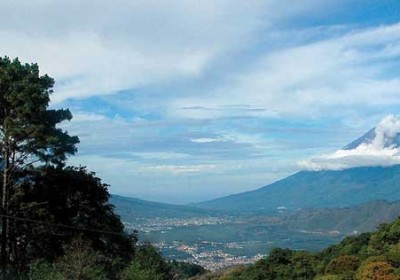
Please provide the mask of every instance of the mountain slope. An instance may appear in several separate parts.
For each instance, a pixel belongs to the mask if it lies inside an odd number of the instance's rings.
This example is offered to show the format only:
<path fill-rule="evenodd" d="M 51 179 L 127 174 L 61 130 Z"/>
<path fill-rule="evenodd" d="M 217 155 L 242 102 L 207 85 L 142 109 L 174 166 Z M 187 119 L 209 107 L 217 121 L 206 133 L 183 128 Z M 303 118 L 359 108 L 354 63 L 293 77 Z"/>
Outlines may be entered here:
<path fill-rule="evenodd" d="M 116 195 L 111 195 L 110 202 L 115 206 L 115 210 L 118 215 L 120 215 L 123 221 L 130 221 L 135 218 L 180 218 L 198 216 L 208 216 L 210 211 L 187 206 L 181 205 L 177 205 L 162 203 L 148 201 L 135 198 L 127 197 Z"/>
<path fill-rule="evenodd" d="M 372 231 L 376 229 L 379 224 L 391 222 L 400 216 L 400 201 L 392 202 L 390 203 L 383 200 L 377 200 L 352 207 L 338 208 L 312 209 L 303 210 L 280 215 L 280 222 L 289 229 L 294 230 L 303 230 L 316 232 L 339 231 L 348 234 L 355 231 L 362 232 Z"/>
<path fill-rule="evenodd" d="M 400 200 L 400 165 L 388 167 L 363 167 L 337 171 L 302 171 L 279 181 L 261 188 L 257 190 L 229 196 L 213 200 L 195 204 L 195 206 L 204 209 L 225 210 L 239 212 L 273 212 L 279 207 L 285 207 L 289 209 L 308 208 L 343 207 L 356 205 L 373 200 L 382 199 L 390 202 Z"/>
<path fill-rule="evenodd" d="M 344 147 L 343 150 L 350 150 L 354 149 L 358 147 L 362 144 L 369 144 L 375 139 L 376 135 L 375 128 L 373 128 L 359 138 Z M 390 142 L 392 142 L 391 145 L 394 144 L 395 140 L 398 140 L 396 139 Z"/>

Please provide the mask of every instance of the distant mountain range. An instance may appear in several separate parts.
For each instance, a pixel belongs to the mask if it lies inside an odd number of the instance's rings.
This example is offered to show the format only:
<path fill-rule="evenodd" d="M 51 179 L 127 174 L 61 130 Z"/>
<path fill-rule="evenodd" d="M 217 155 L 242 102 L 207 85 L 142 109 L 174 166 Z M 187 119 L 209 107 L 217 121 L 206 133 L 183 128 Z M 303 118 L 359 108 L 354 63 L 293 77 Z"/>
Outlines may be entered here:
<path fill-rule="evenodd" d="M 319 250 L 331 244 L 336 243 L 345 236 L 368 231 L 375 230 L 379 224 L 392 221 L 400 215 L 400 201 L 390 203 L 382 200 L 376 200 L 356 206 L 340 208 L 306 209 L 294 211 L 279 211 L 273 214 L 240 213 L 236 215 L 226 214 L 216 211 L 205 211 L 189 207 L 150 202 L 136 199 L 117 196 L 113 196 L 112 201 L 116 207 L 116 212 L 121 215 L 123 221 L 128 223 L 131 227 L 139 229 L 141 239 L 147 242 L 163 242 L 172 248 L 177 241 L 187 244 L 196 244 L 200 241 L 205 241 L 201 248 L 207 250 L 209 242 L 218 242 L 215 244 L 223 244 L 231 242 L 243 242 L 242 248 L 232 252 L 240 255 L 264 253 L 275 246 L 302 249 Z M 168 256 L 176 256 L 176 250 L 163 252 Z M 180 222 L 190 222 L 185 226 L 176 226 Z M 219 222 L 209 223 L 200 223 L 209 220 Z M 193 221 L 201 222 L 193 225 Z M 153 231 L 148 231 L 150 225 Z"/>
<path fill-rule="evenodd" d="M 193 207 L 181 205 L 177 205 L 155 202 L 143 200 L 135 198 L 116 195 L 111 195 L 110 201 L 116 208 L 116 212 L 120 215 L 123 221 L 130 221 L 134 218 L 184 218 L 198 216 L 206 216 L 210 215 L 210 210 L 201 209 Z M 213 213 L 216 211 L 212 211 Z"/>
<path fill-rule="evenodd" d="M 374 231 L 380 223 L 388 223 L 399 217 L 400 213 L 400 202 L 398 201 L 389 203 L 389 202 L 381 200 L 377 200 L 352 207 L 338 208 L 310 209 L 302 210 L 295 212 L 284 213 L 280 215 L 280 223 L 289 229 L 294 230 L 323 231 L 339 231 L 345 233 Z"/>
<path fill-rule="evenodd" d="M 140 228 L 143 240 L 167 244 L 168 250 L 163 253 L 176 257 L 177 251 L 173 249 L 177 242 L 201 246 L 201 250 L 210 250 L 209 243 L 222 244 L 231 242 L 240 243 L 241 249 L 229 249 L 226 245 L 221 245 L 227 252 L 241 255 L 251 255 L 268 252 L 270 248 L 278 246 L 298 249 L 319 250 L 342 239 L 346 235 L 373 230 L 381 223 L 393 221 L 400 213 L 400 164 L 387 167 L 360 167 L 341 170 L 302 171 L 276 182 L 255 190 L 188 205 L 177 205 L 146 201 L 139 199 L 112 195 L 111 200 L 122 220 L 134 228 Z M 353 150 L 363 144 L 391 149 L 400 146 L 400 136 L 373 129 L 341 150 Z M 183 221 L 185 226 L 179 223 Z"/>
<path fill-rule="evenodd" d="M 383 200 L 391 202 L 400 200 L 400 165 L 385 167 L 378 166 L 370 167 L 360 167 L 341 170 L 302 171 L 286 178 L 255 190 L 184 206 L 145 201 L 133 198 L 129 198 L 113 195 L 111 200 L 117 207 L 119 213 L 123 218 L 133 215 L 144 217 L 181 217 L 214 215 L 218 213 L 242 214 L 272 214 L 284 210 L 314 209 L 351 207 L 372 201 Z M 354 149 L 363 144 L 371 144 L 376 137 L 383 140 L 385 147 L 391 148 L 400 146 L 400 134 L 387 133 L 381 129 L 372 129 L 342 149 L 349 150 Z"/>
<path fill-rule="evenodd" d="M 383 200 L 374 200 L 359 205 L 348 207 L 342 207 L 310 209 L 305 209 L 294 211 L 285 211 L 281 210 L 272 215 L 262 215 L 262 213 L 250 213 L 256 215 L 249 215 L 249 212 L 237 213 L 238 220 L 243 219 L 242 225 L 247 220 L 249 224 L 270 225 L 278 225 L 291 230 L 328 231 L 332 231 L 337 230 L 341 232 L 350 233 L 355 230 L 361 232 L 370 231 L 375 229 L 378 224 L 385 222 L 390 222 L 400 215 L 400 201 L 390 202 Z M 116 206 L 116 211 L 121 217 L 123 221 L 134 222 L 138 219 L 149 219 L 158 218 L 163 219 L 176 218 L 183 219 L 187 218 L 232 215 L 232 213 L 194 208 L 193 207 L 159 203 L 134 198 L 112 195 L 111 202 Z"/>
<path fill-rule="evenodd" d="M 221 210 L 237 212 L 251 212 L 272 213 L 277 211 L 277 209 L 284 209 L 295 210 L 301 208 L 313 208 L 344 207 L 353 206 L 375 200 L 381 200 L 393 201 L 400 200 L 400 165 L 388 167 L 364 167 L 335 171 L 302 171 L 279 181 L 256 190 L 220 198 L 209 201 L 194 204 L 197 208 L 206 209 Z"/>
<path fill-rule="evenodd" d="M 383 200 L 391 202 L 400 200 L 400 164 L 389 167 L 364 167 L 335 171 L 303 171 L 256 190 L 189 205 L 177 205 L 147 201 L 135 198 L 112 195 L 111 201 L 116 207 L 118 213 L 125 221 L 129 221 L 132 217 L 151 218 L 159 217 L 168 218 L 183 218 L 197 216 L 204 216 L 228 214 L 272 214 L 284 210 L 288 210 L 334 208 L 339 208 L 355 206 L 372 201 Z"/>
<path fill-rule="evenodd" d="M 286 178 L 256 190 L 233 195 L 199 203 L 192 205 L 202 209 L 222 210 L 240 213 L 251 212 L 272 213 L 280 209 L 287 209 L 292 210 L 308 208 L 316 208 L 349 207 L 375 200 L 382 200 L 393 201 L 400 200 L 400 165 L 385 167 L 378 166 L 370 167 L 360 167 L 341 170 L 302 171 Z M 362 136 L 346 146 L 341 150 L 352 150 L 357 148 L 361 145 L 372 145 L 376 149 L 392 149 L 400 146 L 400 133 L 394 133 L 392 126 L 389 130 L 384 124 L 380 123 L 377 127 L 370 130 Z"/>

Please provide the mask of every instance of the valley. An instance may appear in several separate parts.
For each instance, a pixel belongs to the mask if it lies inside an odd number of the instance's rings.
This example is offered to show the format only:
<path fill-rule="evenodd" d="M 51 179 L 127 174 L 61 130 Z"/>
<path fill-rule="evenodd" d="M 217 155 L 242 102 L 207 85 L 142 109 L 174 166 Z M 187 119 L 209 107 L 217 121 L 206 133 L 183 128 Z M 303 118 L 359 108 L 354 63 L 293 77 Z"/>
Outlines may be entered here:
<path fill-rule="evenodd" d="M 339 170 L 301 171 L 281 180 L 255 190 L 197 203 L 178 205 L 147 201 L 139 199 L 113 195 L 111 201 L 122 220 L 127 231 L 137 230 L 141 244 L 151 243 L 168 259 L 198 264 L 209 270 L 214 271 L 228 267 L 254 263 L 268 255 L 275 248 L 287 248 L 297 251 L 320 251 L 333 244 L 337 244 L 347 236 L 357 236 L 361 233 L 375 230 L 381 223 L 389 223 L 398 217 L 400 212 L 400 165 L 358 167 Z M 375 135 L 371 131 L 349 145 L 343 149 L 352 149 L 368 141 Z"/>
<path fill-rule="evenodd" d="M 149 242 L 158 248 L 166 258 L 199 264 L 210 270 L 215 270 L 236 265 L 250 264 L 267 255 L 270 250 L 277 247 L 299 250 L 319 251 L 333 244 L 340 242 L 345 236 L 356 235 L 362 232 L 374 230 L 380 223 L 393 221 L 400 212 L 400 202 L 389 202 L 382 200 L 377 200 L 351 207 L 323 208 L 317 208 L 290 210 L 280 208 L 272 214 L 249 213 L 243 214 L 197 209 L 190 206 L 163 204 L 158 205 L 163 211 L 155 212 L 153 202 L 149 202 L 117 196 L 113 196 L 112 200 L 128 231 L 139 230 L 139 240 L 144 243 Z M 187 210 L 175 212 L 176 208 Z"/>
<path fill-rule="evenodd" d="M 250 264 L 263 257 L 274 247 L 284 247 L 302 250 L 312 250 L 316 251 L 341 240 L 345 235 L 337 231 L 316 232 L 301 230 L 292 230 L 274 221 L 266 222 L 264 217 L 255 217 L 251 219 L 247 217 L 232 217 L 217 217 L 182 219 L 153 219 L 142 224 L 138 223 L 125 223 L 126 228 L 131 230 L 138 229 L 140 242 L 150 242 L 159 249 L 167 258 L 182 261 L 199 264 L 210 270 L 214 270 L 235 265 Z"/>

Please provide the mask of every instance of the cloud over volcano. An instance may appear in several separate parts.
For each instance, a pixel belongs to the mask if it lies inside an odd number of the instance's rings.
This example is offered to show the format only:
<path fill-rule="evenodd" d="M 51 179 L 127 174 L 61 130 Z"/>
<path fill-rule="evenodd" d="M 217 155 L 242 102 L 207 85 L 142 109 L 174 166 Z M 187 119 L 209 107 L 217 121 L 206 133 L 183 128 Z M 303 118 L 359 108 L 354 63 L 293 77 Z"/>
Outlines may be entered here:
<path fill-rule="evenodd" d="M 307 170 L 338 170 L 355 167 L 368 166 L 388 166 L 398 164 L 400 164 L 400 116 L 389 115 L 382 119 L 376 127 L 357 140 L 343 148 L 332 153 L 323 155 L 299 162 L 300 167 Z"/>

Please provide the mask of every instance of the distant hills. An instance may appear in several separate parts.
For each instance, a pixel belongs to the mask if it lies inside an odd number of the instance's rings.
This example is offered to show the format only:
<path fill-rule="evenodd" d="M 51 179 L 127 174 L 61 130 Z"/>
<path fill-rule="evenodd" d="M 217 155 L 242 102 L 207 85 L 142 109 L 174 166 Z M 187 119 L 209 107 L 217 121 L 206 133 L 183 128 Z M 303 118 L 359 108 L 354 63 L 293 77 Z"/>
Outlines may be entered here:
<path fill-rule="evenodd" d="M 354 232 L 365 232 L 375 230 L 378 225 L 382 223 L 387 223 L 391 222 L 400 216 L 400 201 L 390 202 L 380 200 L 376 200 L 352 207 L 338 208 L 312 209 L 307 209 L 289 213 L 281 214 L 279 220 L 281 225 L 286 227 L 291 230 L 302 230 L 318 232 L 337 231 L 347 234 Z"/>
<path fill-rule="evenodd" d="M 126 197 L 117 195 L 111 195 L 110 201 L 115 207 L 117 212 L 121 217 L 123 221 L 130 221 L 134 218 L 158 218 L 156 217 L 165 218 L 184 218 L 196 216 L 206 216 L 210 214 L 210 210 L 201 209 L 193 207 L 181 205 L 176 205 L 156 202 L 148 201 L 130 197 Z"/>
<path fill-rule="evenodd" d="M 305 209 L 294 211 L 279 211 L 272 215 L 267 215 L 252 213 L 256 215 L 247 215 L 250 213 L 238 213 L 237 217 L 242 225 L 245 223 L 263 225 L 274 225 L 283 227 L 292 230 L 323 231 L 339 231 L 343 233 L 350 233 L 354 231 L 363 232 L 374 230 L 380 223 L 389 222 L 400 216 L 400 201 L 390 202 L 383 200 L 375 200 L 349 207 L 320 208 L 316 209 Z M 111 202 L 116 206 L 116 211 L 121 217 L 123 221 L 132 221 L 138 218 L 146 219 L 157 218 L 165 219 L 172 218 L 183 218 L 218 216 L 230 215 L 233 213 L 201 209 L 185 206 L 160 203 L 147 201 L 135 198 L 112 195 Z"/>
<path fill-rule="evenodd" d="M 160 217 L 165 218 L 184 218 L 198 216 L 214 216 L 224 214 L 273 214 L 283 210 L 294 211 L 302 209 L 345 208 L 383 199 L 390 202 L 400 201 L 400 164 L 389 167 L 364 167 L 335 171 L 303 171 L 256 190 L 189 205 L 177 205 L 147 201 L 135 198 L 112 195 L 111 202 L 116 206 L 116 210 L 123 220 L 128 221 L 133 217 L 148 218 Z"/>
<path fill-rule="evenodd" d="M 286 178 L 256 190 L 220 198 L 195 204 L 193 205 L 199 208 L 204 209 L 221 210 L 244 213 L 244 212 L 271 213 L 275 212 L 278 208 L 283 209 L 296 210 L 300 208 L 312 208 L 345 207 L 353 206 L 375 200 L 386 200 L 390 202 L 400 200 L 400 165 L 388 167 L 364 167 L 335 171 L 302 171 Z"/>

